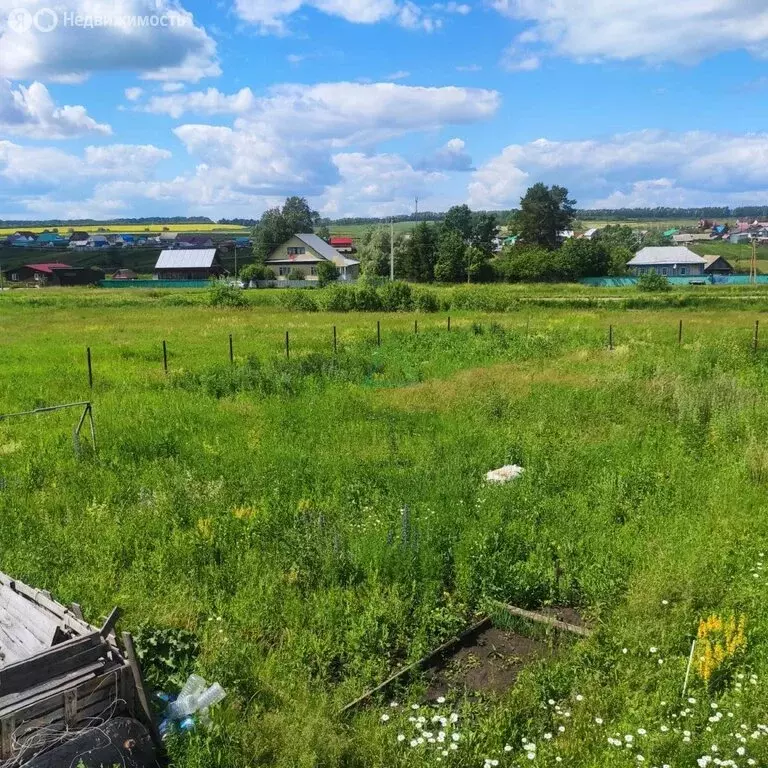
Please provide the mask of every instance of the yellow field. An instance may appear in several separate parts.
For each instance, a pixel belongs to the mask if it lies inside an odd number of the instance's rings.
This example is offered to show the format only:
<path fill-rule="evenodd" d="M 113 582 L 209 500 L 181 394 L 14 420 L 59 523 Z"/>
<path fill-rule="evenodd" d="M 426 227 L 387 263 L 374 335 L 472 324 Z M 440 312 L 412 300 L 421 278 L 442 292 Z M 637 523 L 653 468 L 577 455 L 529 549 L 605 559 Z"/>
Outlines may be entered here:
<path fill-rule="evenodd" d="M 146 233 L 167 231 L 176 232 L 223 232 L 235 234 L 250 234 L 250 229 L 236 225 L 210 224 L 166 224 L 126 225 L 101 223 L 96 225 L 49 227 L 43 227 L 25 226 L 0 228 L 0 236 L 10 235 L 19 230 L 30 231 L 37 234 L 48 231 L 56 231 L 65 234 L 77 231 L 86 231 L 92 233 Z"/>

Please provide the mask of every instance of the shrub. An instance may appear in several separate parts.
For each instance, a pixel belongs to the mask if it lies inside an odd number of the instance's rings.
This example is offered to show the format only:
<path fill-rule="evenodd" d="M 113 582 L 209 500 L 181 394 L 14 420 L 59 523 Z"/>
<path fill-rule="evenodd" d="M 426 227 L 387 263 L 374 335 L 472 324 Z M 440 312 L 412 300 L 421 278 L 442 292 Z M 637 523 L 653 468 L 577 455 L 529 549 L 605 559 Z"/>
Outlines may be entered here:
<path fill-rule="evenodd" d="M 222 281 L 218 281 L 213 283 L 209 289 L 208 296 L 208 302 L 210 306 L 227 307 L 242 307 L 247 305 L 247 299 L 239 287 Z"/>
<path fill-rule="evenodd" d="M 638 290 L 646 292 L 661 292 L 670 291 L 672 287 L 668 279 L 665 276 L 654 273 L 642 274 L 638 279 L 637 286 Z"/>
<path fill-rule="evenodd" d="M 336 265 L 332 262 L 328 261 L 318 263 L 317 270 L 318 283 L 321 288 L 339 279 L 339 271 Z"/>
<path fill-rule="evenodd" d="M 239 276 L 241 280 L 247 283 L 253 280 L 275 280 L 275 271 L 261 264 L 249 264 L 241 269 Z"/>
<path fill-rule="evenodd" d="M 321 296 L 324 303 L 324 310 L 332 312 L 348 312 L 355 310 L 356 300 L 356 293 L 355 289 L 349 286 L 337 285 L 330 288 Z"/>
<path fill-rule="evenodd" d="M 304 311 L 313 312 L 318 311 L 318 304 L 306 289 L 297 289 L 293 290 L 289 289 L 282 292 L 280 296 L 280 303 L 288 309 L 295 311 Z"/>
<path fill-rule="evenodd" d="M 293 268 L 295 269 L 290 270 L 287 276 L 288 280 L 298 281 L 305 280 L 305 275 L 303 271 L 297 268 Z"/>
<path fill-rule="evenodd" d="M 415 297 L 415 307 L 421 312 L 431 313 L 439 311 L 440 307 L 440 303 L 434 292 L 427 290 L 420 290 Z"/>
<path fill-rule="evenodd" d="M 355 296 L 355 309 L 359 311 L 376 311 L 382 308 L 381 299 L 376 289 L 370 286 L 364 285 L 356 287 Z"/>
<path fill-rule="evenodd" d="M 394 282 L 388 282 L 381 286 L 378 291 L 380 297 L 382 309 L 389 312 L 402 311 L 410 311 L 413 307 L 413 296 L 411 286 L 403 281 L 396 281 Z"/>

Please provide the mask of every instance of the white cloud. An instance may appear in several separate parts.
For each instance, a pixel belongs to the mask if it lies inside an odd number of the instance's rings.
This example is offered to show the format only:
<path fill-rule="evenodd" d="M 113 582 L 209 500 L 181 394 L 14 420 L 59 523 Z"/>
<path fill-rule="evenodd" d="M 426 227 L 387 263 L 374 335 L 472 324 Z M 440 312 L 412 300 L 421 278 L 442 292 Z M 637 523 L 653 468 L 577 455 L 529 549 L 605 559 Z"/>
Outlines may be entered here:
<path fill-rule="evenodd" d="M 538 55 L 530 54 L 520 50 L 517 45 L 513 44 L 504 49 L 500 62 L 500 66 L 507 71 L 532 71 L 538 69 L 541 64 L 541 60 Z"/>
<path fill-rule="evenodd" d="M 214 88 L 210 88 L 205 91 L 172 94 L 167 96 L 153 96 L 142 110 L 148 112 L 158 114 L 167 114 L 177 119 L 187 112 L 205 115 L 230 114 L 241 114 L 252 110 L 256 104 L 256 100 L 250 88 L 244 88 L 235 94 L 227 95 Z"/>
<path fill-rule="evenodd" d="M 133 102 L 139 101 L 144 93 L 144 89 L 140 87 L 130 87 L 125 89 L 124 93 L 127 100 Z"/>
<path fill-rule="evenodd" d="M 501 96 L 496 91 L 455 87 L 419 87 L 388 83 L 368 84 L 340 82 L 311 85 L 283 85 L 274 87 L 267 97 L 258 99 L 253 111 L 236 123 L 237 128 L 259 130 L 266 124 L 286 138 L 324 139 L 337 148 L 359 143 L 372 143 L 410 132 L 433 130 L 449 124 L 466 124 L 490 118 L 498 111 Z"/>
<path fill-rule="evenodd" d="M 0 79 L 0 130 L 13 135 L 19 135 L 37 139 L 62 139 L 94 134 L 110 135 L 112 131 L 108 124 L 98 123 L 88 115 L 84 106 L 56 106 L 47 88 L 39 82 L 34 82 L 28 87 L 20 85 L 15 90 L 9 81 Z"/>
<path fill-rule="evenodd" d="M 471 157 L 465 148 L 466 146 L 464 140 L 457 138 L 452 138 L 429 157 L 423 160 L 419 165 L 420 168 L 430 170 L 455 171 L 469 171 L 473 170 Z"/>
<path fill-rule="evenodd" d="M 481 208 L 502 208 L 517 205 L 527 186 L 537 181 L 564 184 L 584 207 L 603 203 L 607 200 L 659 200 L 668 205 L 677 205 L 680 199 L 697 199 L 703 204 L 724 204 L 738 196 L 743 200 L 759 200 L 768 184 L 768 134 L 731 135 L 695 132 L 677 134 L 658 131 L 642 131 L 618 135 L 602 141 L 595 140 L 558 142 L 542 139 L 523 145 L 510 145 L 475 171 L 469 186 L 469 204 Z"/>
<path fill-rule="evenodd" d="M 157 165 L 163 160 L 170 158 L 171 153 L 151 145 L 124 145 L 88 146 L 81 156 L 48 147 L 31 147 L 19 145 L 6 140 L 0 140 L 0 174 L 4 187 L 19 186 L 42 183 L 51 191 L 63 184 L 69 186 L 79 185 L 82 181 L 110 177 L 118 174 L 123 178 L 142 179 L 152 176 Z"/>
<path fill-rule="evenodd" d="M 204 77 L 220 75 L 221 71 L 216 58 L 216 44 L 203 28 L 195 25 L 193 16 L 175 0 L 70 0 L 60 6 L 43 0 L 0 0 L 0 76 L 18 80 L 35 78 L 67 82 L 79 82 L 98 71 L 134 71 L 147 80 L 197 81 Z M 50 5 L 57 11 L 58 25 L 51 32 L 42 32 L 33 26 L 27 31 L 16 30 L 6 22 L 12 9 L 21 8 L 33 13 Z M 77 26 L 70 20 L 79 17 L 83 19 L 107 19 L 112 22 L 105 26 Z M 123 20 L 154 17 L 165 20 L 165 26 L 140 25 Z"/>
<path fill-rule="evenodd" d="M 410 211 L 413 204 L 414 195 L 418 195 L 425 203 L 429 202 L 436 189 L 441 189 L 447 178 L 443 173 L 416 169 L 400 156 L 395 154 L 368 154 L 354 152 L 334 154 L 333 161 L 339 173 L 340 179 L 338 183 L 329 187 L 321 198 L 318 209 L 325 215 L 341 216 L 358 214 L 373 215 L 385 215 L 396 212 Z"/>
<path fill-rule="evenodd" d="M 286 20 L 303 7 L 311 7 L 327 15 L 339 17 L 351 23 L 360 24 L 370 24 L 386 21 L 392 21 L 405 28 L 430 32 L 442 27 L 442 20 L 427 13 L 421 7 L 411 0 L 400 2 L 396 0 L 235 0 L 234 11 L 243 21 L 256 25 L 262 34 L 288 34 Z M 436 4 L 432 10 L 448 13 L 467 14 L 470 9 L 468 5 L 452 2 L 445 5 Z"/>
<path fill-rule="evenodd" d="M 161 90 L 166 93 L 174 93 L 179 92 L 184 90 L 186 86 L 183 82 L 176 82 L 170 81 L 172 82 L 164 82 L 161 87 Z"/>
<path fill-rule="evenodd" d="M 765 57 L 768 40 L 768 6 L 764 0 L 680 0 L 672 4 L 665 0 L 492 0 L 492 5 L 500 12 L 513 18 L 531 22 L 532 26 L 517 38 L 517 44 L 527 46 L 534 57 L 542 50 L 584 61 L 607 59 L 625 60 L 640 59 L 653 64 L 668 61 L 690 63 L 724 51 L 743 49 L 758 57 Z"/>
<path fill-rule="evenodd" d="M 403 70 L 399 70 L 389 74 L 385 78 L 386 81 L 395 81 L 409 78 L 411 73 L 407 71 Z"/>

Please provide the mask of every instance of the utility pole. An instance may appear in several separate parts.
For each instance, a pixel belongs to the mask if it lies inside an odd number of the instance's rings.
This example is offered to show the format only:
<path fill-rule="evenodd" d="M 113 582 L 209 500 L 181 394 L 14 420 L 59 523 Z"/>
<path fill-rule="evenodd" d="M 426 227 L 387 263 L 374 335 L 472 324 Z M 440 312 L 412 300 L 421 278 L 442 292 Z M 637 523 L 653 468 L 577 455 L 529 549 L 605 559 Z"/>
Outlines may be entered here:
<path fill-rule="evenodd" d="M 415 219 L 418 220 L 418 207 L 419 199 L 417 195 L 415 198 Z"/>
<path fill-rule="evenodd" d="M 390 220 L 390 280 L 394 282 L 394 225 L 393 218 L 391 215 Z"/>
<path fill-rule="evenodd" d="M 757 283 L 757 241 L 753 237 L 752 242 L 752 252 L 750 268 L 750 283 L 753 284 Z"/>

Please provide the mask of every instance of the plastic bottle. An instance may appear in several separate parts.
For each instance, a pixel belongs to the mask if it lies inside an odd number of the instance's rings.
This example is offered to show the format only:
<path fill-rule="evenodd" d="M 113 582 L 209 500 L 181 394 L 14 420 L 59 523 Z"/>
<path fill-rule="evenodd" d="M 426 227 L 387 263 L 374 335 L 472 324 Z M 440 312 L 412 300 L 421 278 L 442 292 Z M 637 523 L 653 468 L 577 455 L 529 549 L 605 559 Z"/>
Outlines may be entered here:
<path fill-rule="evenodd" d="M 218 682 L 216 682 L 200 695 L 197 700 L 195 710 L 196 711 L 210 708 L 225 698 L 226 692 Z"/>
<path fill-rule="evenodd" d="M 177 699 L 168 706 L 167 711 L 167 715 L 176 720 L 180 720 L 196 711 L 198 707 L 197 701 L 200 696 L 205 690 L 206 683 L 202 677 L 193 674 L 188 679 L 182 689 Z"/>

